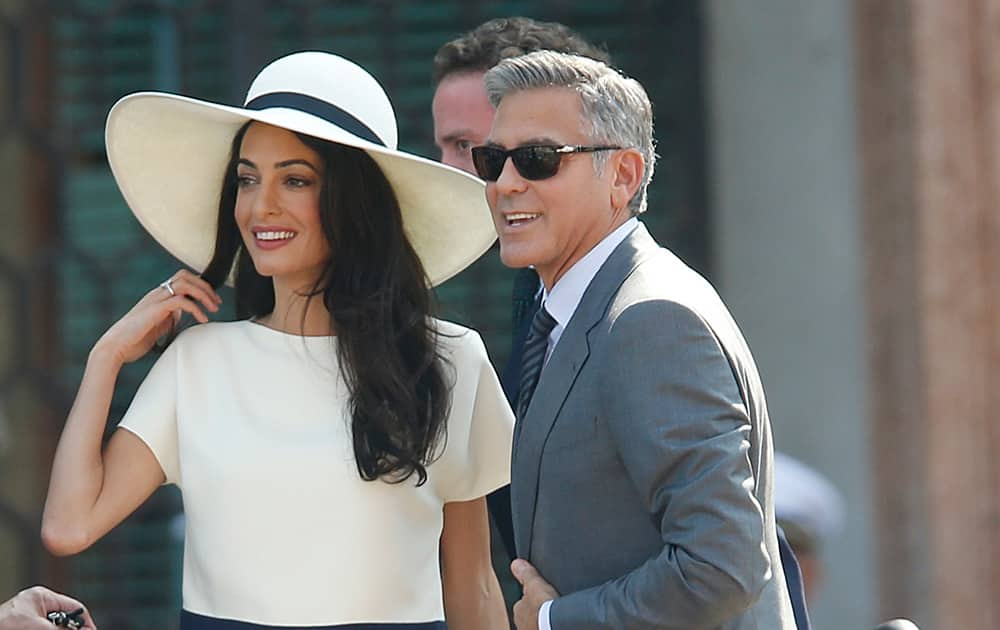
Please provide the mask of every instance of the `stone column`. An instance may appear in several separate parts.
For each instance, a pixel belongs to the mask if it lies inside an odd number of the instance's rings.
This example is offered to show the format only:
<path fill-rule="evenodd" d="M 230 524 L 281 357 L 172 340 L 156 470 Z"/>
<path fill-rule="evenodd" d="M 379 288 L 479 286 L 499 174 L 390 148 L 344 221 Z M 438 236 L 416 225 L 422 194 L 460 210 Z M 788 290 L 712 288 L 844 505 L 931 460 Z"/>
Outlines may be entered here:
<path fill-rule="evenodd" d="M 828 478 L 844 497 L 844 528 L 823 540 L 820 551 L 825 578 L 811 594 L 810 612 L 815 630 L 863 629 L 875 625 L 877 586 L 873 579 L 871 474 L 868 465 L 869 432 L 865 313 L 856 137 L 852 4 L 825 0 L 714 0 L 706 5 L 706 25 L 712 222 L 715 280 L 749 342 L 764 382 L 776 448 L 805 462 Z M 775 493 L 779 494 L 785 480 L 775 477 Z"/>
<path fill-rule="evenodd" d="M 877 545 L 882 616 L 906 615 L 928 628 L 1000 628 L 1000 433 L 996 411 L 1000 403 L 1000 127 L 1000 63 L 995 45 L 1000 34 L 1000 0 L 856 0 L 860 148 L 863 188 L 872 387 L 872 432 L 878 526 Z"/>

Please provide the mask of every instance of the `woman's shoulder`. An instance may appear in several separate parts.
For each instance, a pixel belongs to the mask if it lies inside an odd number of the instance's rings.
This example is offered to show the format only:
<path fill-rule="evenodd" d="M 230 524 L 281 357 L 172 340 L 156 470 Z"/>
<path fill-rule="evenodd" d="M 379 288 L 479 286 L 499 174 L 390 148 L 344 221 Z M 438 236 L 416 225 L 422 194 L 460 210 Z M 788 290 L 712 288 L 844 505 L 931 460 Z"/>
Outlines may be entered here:
<path fill-rule="evenodd" d="M 431 318 L 431 325 L 439 334 L 453 336 L 461 336 L 469 333 L 478 334 L 475 330 L 455 322 L 437 318 Z"/>
<path fill-rule="evenodd" d="M 245 331 L 247 326 L 254 324 L 246 320 L 240 320 L 236 321 L 214 322 L 193 325 L 186 328 L 179 333 L 174 342 L 182 344 L 194 344 L 229 336 L 241 334 Z"/>
<path fill-rule="evenodd" d="M 454 322 L 440 319 L 432 319 L 432 325 L 438 334 L 438 341 L 441 346 L 456 356 L 473 358 L 487 355 L 482 338 L 476 330 Z"/>
<path fill-rule="evenodd" d="M 245 319 L 236 321 L 211 322 L 189 326 L 180 332 L 167 349 L 191 357 L 231 350 L 237 348 L 243 351 L 249 351 L 257 345 L 252 342 L 254 338 L 252 327 L 259 326 Z"/>

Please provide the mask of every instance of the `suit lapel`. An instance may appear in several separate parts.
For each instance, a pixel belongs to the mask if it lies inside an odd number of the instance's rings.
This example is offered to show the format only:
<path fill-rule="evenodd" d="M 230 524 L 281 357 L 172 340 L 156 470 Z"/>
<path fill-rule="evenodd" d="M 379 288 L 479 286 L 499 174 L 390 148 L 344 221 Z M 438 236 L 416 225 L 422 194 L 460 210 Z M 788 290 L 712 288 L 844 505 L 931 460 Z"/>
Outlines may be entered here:
<path fill-rule="evenodd" d="M 529 559 L 538 491 L 540 465 L 545 443 L 559 413 L 590 353 L 589 333 L 604 317 L 611 300 L 625 279 L 640 262 L 640 253 L 650 247 L 660 249 L 641 222 L 612 253 L 593 278 L 543 370 L 531 401 L 524 418 L 519 418 L 515 427 L 512 460 L 512 499 L 516 504 L 515 521 L 523 522 L 523 527 L 515 527 L 515 542 L 519 556 Z"/>
<path fill-rule="evenodd" d="M 515 426 L 512 456 L 512 469 L 518 480 L 517 491 L 512 484 L 512 497 L 521 508 L 520 513 L 527 519 L 520 522 L 527 524 L 523 529 L 515 527 L 515 542 L 519 555 L 526 558 L 530 550 L 531 531 L 533 523 L 538 486 L 540 462 L 545 441 L 555 421 L 556 417 L 589 353 L 585 332 L 571 331 L 568 325 L 548 362 L 542 370 L 537 387 L 524 417 L 519 419 Z"/>

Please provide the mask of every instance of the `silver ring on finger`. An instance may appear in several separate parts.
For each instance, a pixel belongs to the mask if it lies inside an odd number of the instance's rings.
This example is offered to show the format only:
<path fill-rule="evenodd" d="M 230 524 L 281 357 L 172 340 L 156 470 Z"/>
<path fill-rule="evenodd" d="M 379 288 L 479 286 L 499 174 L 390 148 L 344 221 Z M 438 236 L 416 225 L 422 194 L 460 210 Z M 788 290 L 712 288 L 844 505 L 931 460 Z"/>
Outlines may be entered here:
<path fill-rule="evenodd" d="M 174 283 L 174 278 L 170 278 L 158 285 L 168 291 L 171 296 L 176 296 L 176 292 L 172 286 L 173 281 Z"/>

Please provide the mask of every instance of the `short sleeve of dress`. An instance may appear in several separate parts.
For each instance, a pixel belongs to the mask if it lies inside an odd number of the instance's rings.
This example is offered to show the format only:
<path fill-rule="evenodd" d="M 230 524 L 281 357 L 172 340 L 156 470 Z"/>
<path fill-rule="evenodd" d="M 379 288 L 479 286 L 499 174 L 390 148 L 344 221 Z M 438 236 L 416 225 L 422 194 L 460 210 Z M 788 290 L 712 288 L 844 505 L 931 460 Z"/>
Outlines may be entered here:
<path fill-rule="evenodd" d="M 139 437 L 151 450 L 162 468 L 167 483 L 181 484 L 179 463 L 177 421 L 178 360 L 180 337 L 166 348 L 139 387 L 128 409 L 119 425 L 119 429 L 125 429 Z"/>
<path fill-rule="evenodd" d="M 502 486 L 509 484 L 513 425 L 514 417 L 489 359 L 481 337 L 475 331 L 468 330 L 448 342 L 455 348 L 450 360 L 455 380 L 447 429 L 447 441 L 441 456 L 430 469 L 443 502 L 467 501 L 479 498 Z"/>

